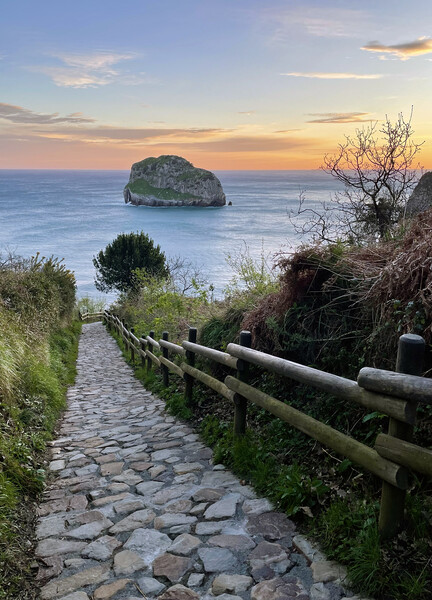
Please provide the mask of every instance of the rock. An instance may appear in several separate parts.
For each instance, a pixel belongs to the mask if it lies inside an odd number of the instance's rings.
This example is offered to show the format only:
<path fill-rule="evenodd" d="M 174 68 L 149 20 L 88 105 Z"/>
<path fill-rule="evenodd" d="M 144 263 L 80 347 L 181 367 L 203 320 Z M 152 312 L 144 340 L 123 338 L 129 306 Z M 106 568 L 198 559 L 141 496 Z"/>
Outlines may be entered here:
<path fill-rule="evenodd" d="M 122 472 L 124 464 L 123 462 L 114 462 L 110 463 L 102 464 L 100 468 L 102 476 L 113 475 L 118 475 Z"/>
<path fill-rule="evenodd" d="M 407 202 L 406 209 L 406 214 L 408 217 L 412 217 L 432 207 L 432 171 L 426 173 L 421 177 L 414 190 Z"/>
<path fill-rule="evenodd" d="M 169 552 L 176 554 L 184 555 L 188 555 L 196 548 L 202 544 L 202 541 L 198 538 L 187 533 L 184 533 L 175 538 L 175 539 L 169 548 L 168 547 Z"/>
<path fill-rule="evenodd" d="M 213 535 L 219 533 L 225 529 L 230 527 L 234 525 L 234 522 L 231 520 L 225 520 L 223 521 L 217 521 L 201 522 L 197 523 L 195 530 L 197 535 Z"/>
<path fill-rule="evenodd" d="M 155 514 L 152 510 L 148 509 L 142 509 L 144 510 L 139 510 L 126 517 L 118 522 L 109 529 L 110 533 L 116 533 L 133 530 L 137 529 L 152 522 L 155 516 Z"/>
<path fill-rule="evenodd" d="M 164 590 L 166 586 L 157 580 L 151 577 L 143 577 L 138 580 L 138 585 L 140 590 L 144 595 L 151 594 L 158 594 Z"/>
<path fill-rule="evenodd" d="M 65 461 L 63 460 L 54 460 L 56 461 L 52 461 L 49 465 L 49 469 L 52 471 L 59 471 L 65 468 Z"/>
<path fill-rule="evenodd" d="M 193 500 L 197 502 L 214 502 L 220 500 L 225 493 L 225 490 L 216 488 L 200 488 L 195 492 L 193 496 Z"/>
<path fill-rule="evenodd" d="M 183 513 L 190 512 L 192 515 L 192 510 L 193 503 L 189 500 L 175 500 L 167 504 L 164 508 L 165 512 L 174 513 Z"/>
<path fill-rule="evenodd" d="M 276 574 L 268 565 L 257 568 L 251 570 L 251 574 L 253 578 L 256 582 L 261 582 L 259 581 L 273 579 L 276 575 Z"/>
<path fill-rule="evenodd" d="M 226 592 L 234 592 L 236 593 L 245 591 L 251 586 L 253 582 L 252 578 L 247 576 L 241 575 L 227 575 L 218 575 L 214 580 L 212 586 L 212 591 L 214 595 L 218 596 Z"/>
<path fill-rule="evenodd" d="M 131 581 L 130 579 L 118 579 L 112 583 L 103 585 L 95 590 L 93 594 L 93 600 L 108 600 L 118 592 L 124 589 Z"/>
<path fill-rule="evenodd" d="M 265 566 L 270 566 L 275 568 L 273 563 L 276 563 L 287 560 L 287 555 L 284 549 L 279 544 L 263 541 L 257 545 L 255 549 L 249 555 L 250 564 L 252 569 L 258 569 Z"/>
<path fill-rule="evenodd" d="M 41 589 L 41 598 L 44 600 L 50 600 L 55 598 L 59 598 L 82 587 L 89 585 L 94 585 L 101 583 L 109 578 L 110 565 L 103 565 L 84 570 L 69 577 L 61 579 L 55 579 L 51 581 Z"/>
<path fill-rule="evenodd" d="M 199 600 L 200 596 L 195 592 L 184 586 L 179 584 L 178 584 L 168 589 L 168 590 L 158 597 L 158 600 Z"/>
<path fill-rule="evenodd" d="M 117 502 L 129 497 L 133 497 L 130 493 L 124 492 L 119 494 L 104 497 L 96 499 L 92 502 L 93 506 L 98 507 L 108 504 Z"/>
<path fill-rule="evenodd" d="M 151 157 L 132 165 L 129 181 L 124 190 L 124 200 L 135 205 L 162 206 L 223 206 L 227 202 L 219 179 L 212 172 L 202 169 L 196 168 L 188 161 L 181 157 L 172 155 L 164 155 L 157 158 Z"/>
<path fill-rule="evenodd" d="M 199 463 L 193 462 L 195 463 L 180 463 L 176 464 L 173 468 L 174 473 L 178 474 L 176 475 L 181 475 L 193 472 L 197 472 L 202 470 L 205 468 Z"/>
<path fill-rule="evenodd" d="M 198 550 L 198 554 L 204 565 L 204 568 L 207 573 L 233 571 L 237 565 L 237 561 L 232 552 L 224 548 L 203 548 Z"/>
<path fill-rule="evenodd" d="M 194 515 L 199 515 L 203 513 L 205 511 L 209 504 L 208 502 L 202 502 L 204 503 L 199 503 L 189 510 L 189 514 Z"/>
<path fill-rule="evenodd" d="M 135 552 L 128 550 L 124 550 L 117 553 L 114 557 L 114 571 L 116 575 L 128 575 L 133 573 L 138 570 L 145 568 L 147 566 L 145 562 L 140 555 Z"/>
<path fill-rule="evenodd" d="M 84 592 L 75 592 L 73 593 L 68 595 L 61 598 L 60 600 L 89 600 L 89 599 L 88 595 Z"/>
<path fill-rule="evenodd" d="M 192 564 L 189 558 L 178 556 L 168 553 L 166 553 L 156 558 L 153 564 L 153 574 L 156 576 L 161 576 L 165 577 L 171 581 L 171 583 L 178 583 L 190 568 L 191 568 Z"/>
<path fill-rule="evenodd" d="M 149 469 L 149 472 L 152 479 L 154 479 L 166 471 L 167 467 L 164 465 L 158 465 Z"/>
<path fill-rule="evenodd" d="M 162 529 L 176 525 L 191 524 L 195 523 L 197 521 L 197 517 L 192 516 L 188 516 L 182 513 L 166 513 L 154 519 L 154 529 L 158 530 Z"/>
<path fill-rule="evenodd" d="M 309 590 L 311 600 L 330 600 L 330 592 L 324 585 L 324 583 L 320 582 L 321 583 L 316 583 L 311 586 L 310 591 Z"/>
<path fill-rule="evenodd" d="M 325 560 L 324 554 L 320 551 L 319 547 L 313 544 L 302 535 L 297 535 L 293 537 L 293 543 L 298 550 L 307 558 L 309 562 Z"/>
<path fill-rule="evenodd" d="M 150 566 L 157 557 L 165 552 L 172 543 L 170 538 L 164 534 L 154 530 L 140 528 L 135 530 L 124 545 L 124 548 L 132 550 L 140 555 L 144 561 L 146 566 Z"/>
<path fill-rule="evenodd" d="M 145 505 L 144 499 L 138 499 L 136 500 L 126 500 L 118 503 L 113 506 L 115 513 L 120 514 L 131 513 L 139 510 L 144 509 Z"/>
<path fill-rule="evenodd" d="M 274 510 L 274 506 L 272 504 L 268 499 L 261 498 L 259 499 L 255 499 L 247 500 L 243 503 L 242 508 L 244 513 L 249 516 L 253 516 L 257 515 Z"/>
<path fill-rule="evenodd" d="M 62 572 L 63 568 L 63 558 L 59 556 L 52 556 L 44 559 L 43 561 L 46 567 L 40 567 L 37 574 L 36 579 L 38 581 L 42 581 L 50 579 L 57 576 Z"/>
<path fill-rule="evenodd" d="M 262 581 L 251 589 L 251 600 L 309 600 L 309 596 L 298 579 L 293 577 L 289 578 L 275 578 L 270 580 Z"/>
<path fill-rule="evenodd" d="M 155 494 L 164 486 L 164 482 L 149 481 L 145 481 L 147 482 L 143 482 L 136 486 L 136 491 L 140 494 L 144 496 Z"/>
<path fill-rule="evenodd" d="M 208 540 L 208 544 L 216 546 L 236 550 L 244 551 L 255 547 L 255 542 L 249 536 L 241 535 L 226 535 L 223 534 L 212 537 Z"/>
<path fill-rule="evenodd" d="M 41 557 L 45 557 L 57 555 L 67 554 L 75 552 L 79 552 L 85 548 L 86 548 L 87 544 L 86 542 L 79 542 L 63 540 L 55 538 L 49 538 L 41 541 L 38 545 L 35 552 L 36 556 Z"/>
<path fill-rule="evenodd" d="M 187 583 L 188 587 L 200 587 L 203 582 L 205 576 L 201 573 L 192 573 L 189 577 Z"/>
<path fill-rule="evenodd" d="M 83 540 L 90 540 L 95 538 L 99 536 L 102 531 L 108 527 L 104 521 L 94 521 L 83 525 L 64 534 L 67 537 Z M 111 524 L 113 523 L 110 521 L 108 522 Z"/>
<path fill-rule="evenodd" d="M 210 487 L 208 488 L 217 487 L 230 487 L 239 483 L 238 479 L 230 472 L 220 471 L 206 471 L 203 476 L 201 483 L 203 487 Z"/>
<path fill-rule="evenodd" d="M 154 504 L 158 505 L 162 505 L 170 501 L 185 495 L 189 498 L 192 494 L 190 485 L 182 484 L 178 485 L 172 486 L 162 489 L 153 496 L 152 500 Z"/>
<path fill-rule="evenodd" d="M 246 528 L 250 534 L 254 535 L 258 534 L 269 540 L 277 540 L 295 532 L 295 524 L 284 514 L 276 512 L 269 512 L 249 518 Z"/>
<path fill-rule="evenodd" d="M 89 544 L 82 550 L 81 555 L 84 557 L 91 558 L 97 560 L 104 561 L 111 557 L 114 551 L 123 544 L 114 537 L 108 536 L 106 535 L 96 540 Z"/>
<path fill-rule="evenodd" d="M 239 494 L 229 494 L 213 504 L 205 511 L 204 516 L 207 519 L 220 519 L 233 517 L 235 515 L 237 503 L 239 502 L 240 496 Z"/>
<path fill-rule="evenodd" d="M 315 582 L 323 582 L 323 583 L 331 581 L 340 580 L 342 581 L 346 579 L 347 575 L 346 570 L 340 565 L 333 561 L 329 561 L 323 560 L 322 561 L 312 562 L 311 566 L 313 577 Z"/>
<path fill-rule="evenodd" d="M 75 495 L 53 500 L 52 502 L 48 502 L 42 505 L 38 510 L 38 515 L 41 516 L 51 515 L 58 512 L 64 512 L 76 510 L 84 510 L 87 506 L 88 502 L 86 496 L 82 495 Z"/>
<path fill-rule="evenodd" d="M 37 527 L 36 532 L 37 539 L 41 539 L 57 535 L 63 535 L 65 532 L 65 518 L 60 516 L 55 516 L 53 517 L 45 517 L 41 519 Z"/>

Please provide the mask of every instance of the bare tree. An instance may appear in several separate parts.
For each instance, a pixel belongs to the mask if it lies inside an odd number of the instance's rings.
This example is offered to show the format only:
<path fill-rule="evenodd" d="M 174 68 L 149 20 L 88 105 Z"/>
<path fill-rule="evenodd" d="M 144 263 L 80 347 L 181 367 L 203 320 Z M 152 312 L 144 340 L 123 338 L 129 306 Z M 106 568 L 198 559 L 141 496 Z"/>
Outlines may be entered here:
<path fill-rule="evenodd" d="M 302 233 L 309 233 L 314 240 L 333 241 L 341 238 L 356 243 L 387 238 L 394 227 L 404 215 L 408 196 L 417 181 L 419 165 L 414 165 L 415 158 L 423 143 L 415 143 L 412 138 L 414 133 L 411 125 L 412 113 L 406 122 L 401 113 L 393 124 L 387 116 L 385 122 L 378 130 L 378 122 L 373 123 L 365 128 L 357 129 L 354 136 L 346 136 L 344 143 L 339 144 L 337 152 L 333 155 L 325 155 L 322 170 L 331 175 L 344 185 L 344 190 L 335 194 L 332 198 L 332 202 L 323 204 L 321 210 L 306 208 L 304 192 L 300 193 L 300 202 L 297 214 L 303 216 Z"/>
<path fill-rule="evenodd" d="M 174 256 L 168 260 L 168 267 L 171 279 L 174 286 L 178 293 L 184 295 L 188 292 L 190 293 L 194 290 L 200 289 L 208 285 L 208 281 L 205 275 L 202 271 L 200 267 L 193 262 L 181 256 Z"/>

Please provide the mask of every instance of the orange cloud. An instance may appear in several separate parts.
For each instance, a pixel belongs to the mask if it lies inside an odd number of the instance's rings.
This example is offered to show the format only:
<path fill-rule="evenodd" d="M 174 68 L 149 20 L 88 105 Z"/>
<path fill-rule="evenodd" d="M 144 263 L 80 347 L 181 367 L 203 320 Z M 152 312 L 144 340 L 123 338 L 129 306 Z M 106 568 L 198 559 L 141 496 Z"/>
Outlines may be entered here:
<path fill-rule="evenodd" d="M 368 44 L 360 48 L 363 50 L 378 53 L 388 53 L 402 60 L 406 60 L 412 57 L 430 53 L 432 52 L 432 38 L 421 37 L 414 41 L 395 45 L 384 45 L 377 41 L 372 41 Z"/>
<path fill-rule="evenodd" d="M 369 122 L 373 119 L 367 118 L 371 113 L 351 112 L 347 113 L 311 113 L 309 116 L 319 117 L 318 118 L 306 121 L 309 123 L 331 124 L 358 123 Z"/>

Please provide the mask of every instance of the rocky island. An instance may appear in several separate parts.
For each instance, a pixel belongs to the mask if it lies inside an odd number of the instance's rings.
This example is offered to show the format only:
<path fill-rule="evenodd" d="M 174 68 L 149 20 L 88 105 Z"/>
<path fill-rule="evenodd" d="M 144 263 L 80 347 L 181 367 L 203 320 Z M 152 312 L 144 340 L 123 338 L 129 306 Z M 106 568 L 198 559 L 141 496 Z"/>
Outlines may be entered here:
<path fill-rule="evenodd" d="M 132 165 L 129 181 L 124 190 L 124 202 L 136 205 L 159 206 L 222 206 L 226 204 L 226 198 L 219 180 L 214 174 L 209 171 L 195 167 L 188 161 L 181 157 L 173 155 L 163 155 L 157 158 L 150 157 Z"/>

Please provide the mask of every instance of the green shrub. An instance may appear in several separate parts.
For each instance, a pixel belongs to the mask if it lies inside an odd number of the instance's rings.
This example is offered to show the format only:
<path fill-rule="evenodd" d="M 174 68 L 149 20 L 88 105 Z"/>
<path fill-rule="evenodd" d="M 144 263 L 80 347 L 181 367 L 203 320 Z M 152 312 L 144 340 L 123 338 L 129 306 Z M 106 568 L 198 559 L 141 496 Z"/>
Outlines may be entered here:
<path fill-rule="evenodd" d="M 44 259 L 37 255 L 31 259 L 15 259 L 0 268 L 0 582 L 0 598 L 21 597 L 30 572 L 28 550 L 25 542 L 32 533 L 29 500 L 34 501 L 44 486 L 45 472 L 42 466 L 47 440 L 51 438 L 58 417 L 65 404 L 65 387 L 73 380 L 80 324 L 71 324 L 75 295 L 75 281 L 73 275 L 56 258 Z"/>

